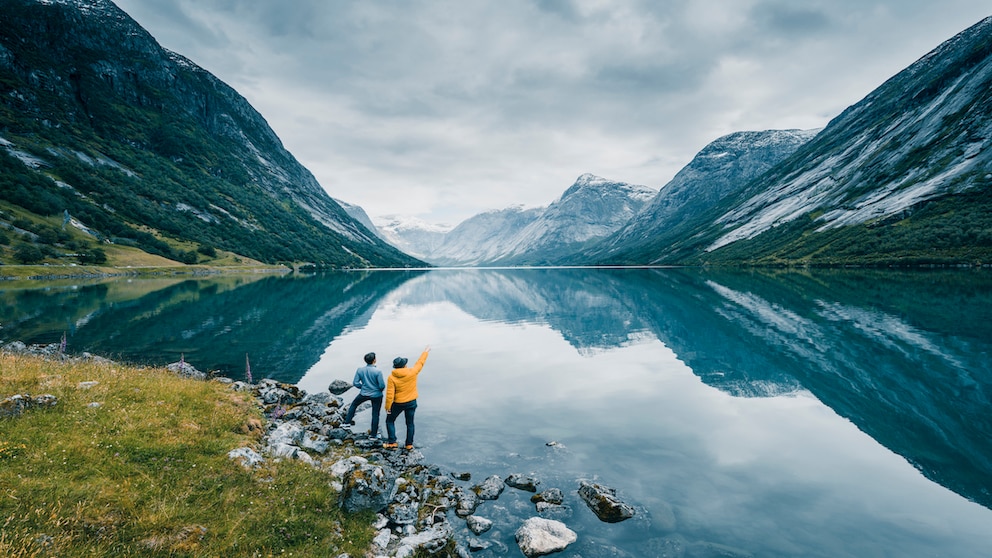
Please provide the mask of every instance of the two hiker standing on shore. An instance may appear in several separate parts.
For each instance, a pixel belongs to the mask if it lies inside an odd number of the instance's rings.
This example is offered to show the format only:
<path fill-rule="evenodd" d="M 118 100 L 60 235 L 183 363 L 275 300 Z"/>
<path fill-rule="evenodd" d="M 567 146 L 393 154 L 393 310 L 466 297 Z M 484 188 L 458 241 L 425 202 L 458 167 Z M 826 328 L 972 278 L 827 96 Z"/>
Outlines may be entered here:
<path fill-rule="evenodd" d="M 411 367 L 406 367 L 407 359 L 403 357 L 397 357 L 393 362 L 393 369 L 387 381 L 385 400 L 387 440 L 383 445 L 384 448 L 394 448 L 398 446 L 397 442 L 395 420 L 401 412 L 404 416 L 406 426 L 405 449 L 412 450 L 415 430 L 414 417 L 417 406 L 417 378 L 422 369 L 430 351 L 430 346 L 426 346 L 424 350 L 415 364 Z"/>
<path fill-rule="evenodd" d="M 412 449 L 415 431 L 414 417 L 417 406 L 417 379 L 431 350 L 428 345 L 412 367 L 406 367 L 408 360 L 404 357 L 398 357 L 393 360 L 393 371 L 384 383 L 382 372 L 375 366 L 376 356 L 373 351 L 364 356 L 365 365 L 356 371 L 353 384 L 361 390 L 349 407 L 344 420 L 345 424 L 355 426 L 354 417 L 359 406 L 366 401 L 372 401 L 372 421 L 369 433 L 373 439 L 378 438 L 380 412 L 385 390 L 385 400 L 387 441 L 382 444 L 384 448 L 398 448 L 395 421 L 401 412 L 404 416 L 406 426 L 405 449 Z"/>

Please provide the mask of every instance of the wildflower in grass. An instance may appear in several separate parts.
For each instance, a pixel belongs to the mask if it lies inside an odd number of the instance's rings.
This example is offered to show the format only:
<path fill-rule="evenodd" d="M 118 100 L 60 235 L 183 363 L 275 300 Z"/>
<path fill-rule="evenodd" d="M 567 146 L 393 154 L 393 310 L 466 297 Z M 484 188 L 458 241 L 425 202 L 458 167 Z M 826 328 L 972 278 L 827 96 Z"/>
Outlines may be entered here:
<path fill-rule="evenodd" d="M 13 457 L 17 455 L 17 453 L 27 448 L 24 444 L 15 444 L 5 441 L 0 441 L 0 460 Z"/>

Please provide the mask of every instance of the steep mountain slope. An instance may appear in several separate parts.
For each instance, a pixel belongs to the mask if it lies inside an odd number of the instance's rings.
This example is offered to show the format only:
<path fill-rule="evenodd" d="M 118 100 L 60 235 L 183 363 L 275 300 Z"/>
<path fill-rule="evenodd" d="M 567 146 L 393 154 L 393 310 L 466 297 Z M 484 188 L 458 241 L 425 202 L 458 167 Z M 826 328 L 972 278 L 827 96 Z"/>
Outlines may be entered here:
<path fill-rule="evenodd" d="M 835 260 L 882 253 L 896 259 L 931 261 L 987 261 L 992 254 L 992 198 L 990 194 L 992 149 L 992 18 L 986 19 L 939 46 L 836 118 L 799 155 L 761 179 L 767 188 L 755 183 L 733 208 L 719 216 L 720 234 L 706 247 L 707 253 L 736 244 L 749 250 L 752 258 L 775 259 L 786 257 Z M 727 251 L 722 257 L 734 257 L 735 251 Z"/>
<path fill-rule="evenodd" d="M 652 260 L 652 252 L 663 238 L 677 237 L 696 216 L 703 215 L 729 196 L 741 190 L 750 181 L 763 174 L 790 155 L 817 134 L 820 130 L 772 130 L 739 132 L 722 137 L 709 144 L 660 191 L 651 203 L 619 230 L 592 248 L 570 258 L 573 263 L 596 261 L 608 263 L 637 263 Z"/>
<path fill-rule="evenodd" d="M 362 225 L 370 232 L 381 238 L 383 238 L 369 216 L 361 206 L 355 205 L 336 198 L 332 198 L 335 203 L 342 207 L 349 216 Z"/>
<path fill-rule="evenodd" d="M 520 206 L 505 209 L 489 211 L 474 216 L 462 222 L 446 234 L 441 245 L 424 258 L 435 265 L 459 266 L 484 265 L 499 259 L 508 252 L 523 229 L 536 220 L 547 209 L 543 207 L 526 209 Z"/>
<path fill-rule="evenodd" d="M 334 203 L 313 177 L 284 147 L 262 117 L 237 92 L 182 56 L 161 48 L 146 31 L 108 0 L 3 0 L 0 44 L 0 198 L 40 216 L 69 213 L 101 240 L 137 245 L 150 252 L 175 258 L 179 241 L 222 248 L 264 261 L 311 261 L 333 266 L 389 266 L 419 263 L 371 234 Z"/>
<path fill-rule="evenodd" d="M 841 265 L 986 263 L 992 260 L 992 149 L 992 18 L 988 18 L 950 39 L 838 116 L 818 135 L 777 166 L 705 214 L 695 216 L 675 234 L 657 236 L 623 258 L 638 263 L 725 263 Z"/>

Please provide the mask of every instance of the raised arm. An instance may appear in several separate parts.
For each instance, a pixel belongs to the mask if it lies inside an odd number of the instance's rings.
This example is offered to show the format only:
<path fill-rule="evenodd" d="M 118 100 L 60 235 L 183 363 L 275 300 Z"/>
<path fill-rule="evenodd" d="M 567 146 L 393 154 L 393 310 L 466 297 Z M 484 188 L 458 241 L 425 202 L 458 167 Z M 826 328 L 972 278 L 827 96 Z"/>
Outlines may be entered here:
<path fill-rule="evenodd" d="M 425 363 L 429 355 L 430 350 L 430 346 L 428 344 L 420 356 L 417 361 L 411 369 L 415 374 L 419 374 Z"/>

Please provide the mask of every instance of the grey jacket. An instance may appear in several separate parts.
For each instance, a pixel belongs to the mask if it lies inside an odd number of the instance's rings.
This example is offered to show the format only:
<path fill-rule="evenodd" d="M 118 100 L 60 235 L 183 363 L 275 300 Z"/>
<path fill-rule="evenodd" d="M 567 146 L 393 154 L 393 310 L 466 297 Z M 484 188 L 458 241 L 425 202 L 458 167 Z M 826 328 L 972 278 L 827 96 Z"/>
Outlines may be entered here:
<path fill-rule="evenodd" d="M 353 386 L 360 388 L 360 394 L 370 397 L 383 397 L 383 391 L 386 386 L 382 373 L 375 365 L 367 365 L 357 369 L 353 382 Z"/>

